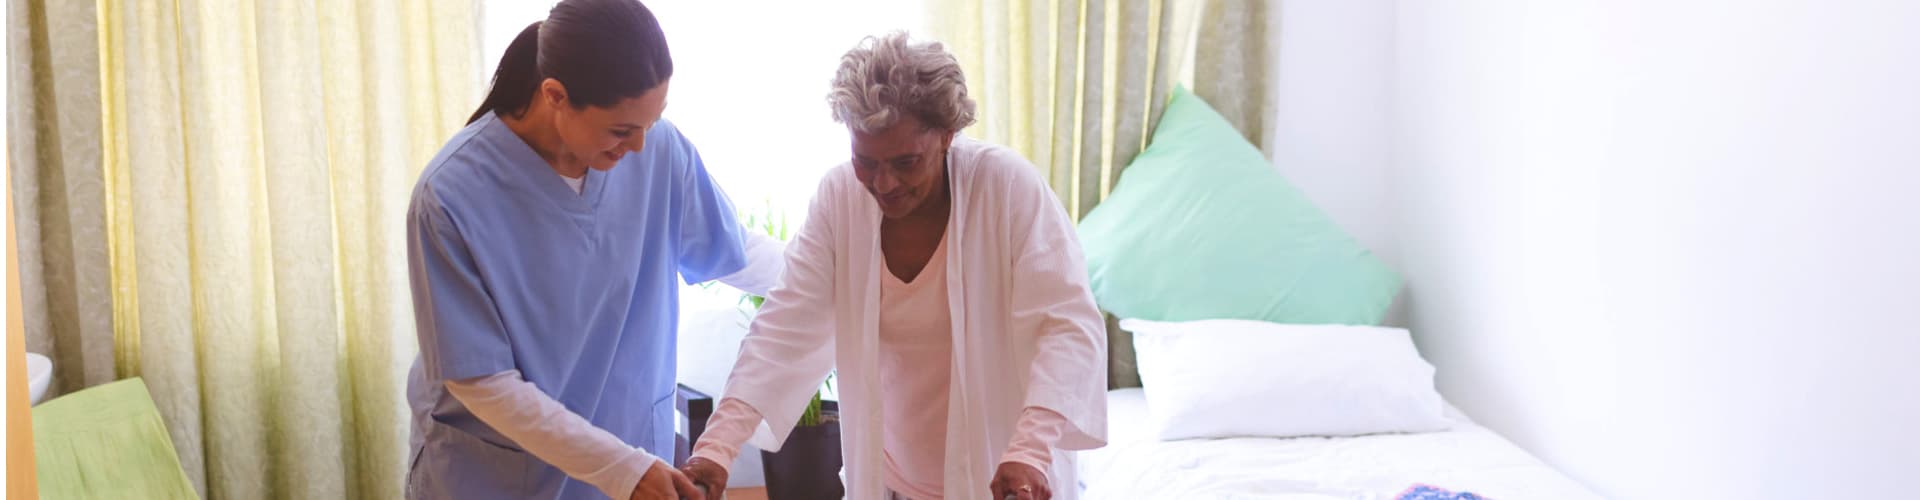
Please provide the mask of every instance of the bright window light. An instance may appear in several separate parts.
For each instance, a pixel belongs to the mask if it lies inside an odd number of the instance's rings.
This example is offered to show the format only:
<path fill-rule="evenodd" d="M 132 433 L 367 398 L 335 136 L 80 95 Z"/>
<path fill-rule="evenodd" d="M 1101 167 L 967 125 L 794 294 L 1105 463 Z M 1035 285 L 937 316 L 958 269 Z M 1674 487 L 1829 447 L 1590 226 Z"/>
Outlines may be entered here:
<path fill-rule="evenodd" d="M 826 90 L 841 55 L 865 37 L 895 30 L 921 31 L 922 21 L 919 2 L 893 0 L 743 1 L 678 0 L 645 2 L 661 22 L 676 64 L 666 114 L 697 146 L 708 169 L 744 216 L 782 216 L 797 231 L 822 174 L 850 157 L 846 128 L 833 121 L 825 103 Z M 553 1 L 487 0 L 483 5 L 484 80 L 490 78 L 502 52 L 523 27 L 545 16 Z M 717 306 L 737 299 L 737 292 L 723 286 L 683 289 L 687 308 Z"/>

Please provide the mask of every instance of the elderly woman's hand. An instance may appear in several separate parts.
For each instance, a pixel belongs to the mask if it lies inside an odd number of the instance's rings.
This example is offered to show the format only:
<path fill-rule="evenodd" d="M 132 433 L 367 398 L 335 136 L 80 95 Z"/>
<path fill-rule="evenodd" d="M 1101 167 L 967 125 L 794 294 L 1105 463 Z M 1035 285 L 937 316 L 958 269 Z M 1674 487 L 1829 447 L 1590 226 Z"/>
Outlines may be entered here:
<path fill-rule="evenodd" d="M 695 484 L 679 471 L 661 461 L 656 461 L 643 476 L 630 496 L 630 500 L 706 500 L 706 496 L 696 489 Z"/>
<path fill-rule="evenodd" d="M 723 467 L 705 458 L 693 457 L 681 469 L 684 475 L 689 478 L 692 482 L 702 488 L 708 499 L 713 500 L 721 499 L 727 486 L 729 472 Z"/>
<path fill-rule="evenodd" d="M 1051 496 L 1048 479 L 1043 472 L 1029 465 L 1016 462 L 1007 462 L 999 465 L 991 486 L 994 500 L 1016 499 L 1021 500 L 1049 500 Z"/>

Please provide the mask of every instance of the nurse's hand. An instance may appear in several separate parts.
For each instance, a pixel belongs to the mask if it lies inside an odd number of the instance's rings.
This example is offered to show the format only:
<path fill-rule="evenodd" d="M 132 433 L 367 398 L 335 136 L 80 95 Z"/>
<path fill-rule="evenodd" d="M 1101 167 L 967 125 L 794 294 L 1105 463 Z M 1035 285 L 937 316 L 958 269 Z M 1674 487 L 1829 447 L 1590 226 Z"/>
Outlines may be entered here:
<path fill-rule="evenodd" d="M 656 461 L 643 476 L 630 497 L 630 500 L 707 500 L 687 477 L 662 461 Z"/>
<path fill-rule="evenodd" d="M 721 496 L 721 492 L 725 491 L 729 475 L 727 469 L 705 458 L 699 457 L 694 457 L 682 468 L 682 472 L 697 485 L 705 487 L 711 499 L 718 500 Z"/>

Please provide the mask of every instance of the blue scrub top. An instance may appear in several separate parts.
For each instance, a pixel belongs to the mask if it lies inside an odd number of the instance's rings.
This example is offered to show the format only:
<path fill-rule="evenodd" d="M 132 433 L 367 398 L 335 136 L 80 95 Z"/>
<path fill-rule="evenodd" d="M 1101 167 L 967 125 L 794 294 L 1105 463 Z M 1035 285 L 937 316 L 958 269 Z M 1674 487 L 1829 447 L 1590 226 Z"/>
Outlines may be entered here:
<path fill-rule="evenodd" d="M 474 417 L 440 383 L 513 370 L 598 427 L 656 455 L 671 456 L 673 447 L 678 275 L 689 283 L 704 282 L 743 268 L 742 231 L 729 201 L 708 175 L 694 146 L 664 119 L 649 130 L 643 151 L 628 154 L 610 171 L 589 170 L 583 193 L 575 193 L 530 147 L 490 113 L 457 133 L 427 166 L 414 191 L 408 215 L 408 257 L 421 357 L 409 379 L 409 400 L 414 414 L 409 498 L 606 498 L 595 487 L 574 480 L 529 454 Z"/>

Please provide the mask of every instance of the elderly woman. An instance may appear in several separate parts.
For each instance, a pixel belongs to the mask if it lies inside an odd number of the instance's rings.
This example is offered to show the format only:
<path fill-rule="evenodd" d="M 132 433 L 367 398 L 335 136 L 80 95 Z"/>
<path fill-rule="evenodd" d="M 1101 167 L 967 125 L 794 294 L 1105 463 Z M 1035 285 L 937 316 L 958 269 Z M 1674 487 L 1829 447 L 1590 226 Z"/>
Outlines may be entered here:
<path fill-rule="evenodd" d="M 957 132 L 973 122 L 974 108 L 957 61 L 938 43 L 910 42 L 904 32 L 865 40 L 843 57 L 828 98 L 835 118 L 850 129 L 852 160 L 828 172 L 812 202 L 809 217 L 788 250 L 785 272 L 753 322 L 714 416 L 684 470 L 698 484 L 721 489 L 740 445 L 751 437 L 763 449 L 777 450 L 826 375 L 837 367 L 848 492 L 851 499 L 1074 498 L 1072 455 L 1061 451 L 1097 448 L 1105 443 L 1104 323 L 1089 290 L 1082 256 L 1069 219 L 1032 164 L 1007 148 L 963 138 Z"/>

